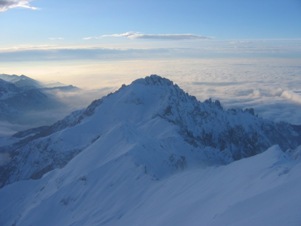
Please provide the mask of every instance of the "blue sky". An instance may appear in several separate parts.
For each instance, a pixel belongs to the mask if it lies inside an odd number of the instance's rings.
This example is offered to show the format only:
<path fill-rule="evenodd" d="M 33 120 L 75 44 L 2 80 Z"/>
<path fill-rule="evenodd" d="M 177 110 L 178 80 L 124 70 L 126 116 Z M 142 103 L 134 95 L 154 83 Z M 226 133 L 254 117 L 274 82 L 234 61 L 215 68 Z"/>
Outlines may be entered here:
<path fill-rule="evenodd" d="M 26 1 L 18 0 L 0 0 L 0 8 L 2 5 L 2 12 L 0 12 L 0 20 L 1 34 L 0 39 L 1 47 L 8 47 L 18 45 L 41 45 L 45 44 L 68 45 L 74 44 L 79 45 L 92 44 L 82 39 L 86 37 L 93 37 L 111 34 L 121 34 L 127 32 L 139 32 L 145 34 L 192 34 L 210 37 L 216 40 L 236 39 L 301 39 L 301 0 L 198 0 L 154 0 L 150 1 L 126 0 L 75 0 L 71 1 L 45 0 Z M 97 44 L 107 44 L 107 39 L 98 39 Z M 4 6 L 9 4 L 17 7 L 8 9 Z M 119 44 L 127 41 L 124 39 L 118 39 Z M 19 2 L 23 3 L 23 7 L 18 7 Z M 116 42 L 112 37 L 109 41 Z"/>
<path fill-rule="evenodd" d="M 301 59 L 301 0 L 151 0 L 85 0 L 60 1 L 56 0 L 0 0 L 0 73 L 26 73 L 33 76 L 43 73 L 47 74 L 55 66 L 58 74 L 60 70 L 66 72 L 66 68 L 60 67 L 63 62 L 86 61 L 103 62 L 109 60 L 149 60 L 190 59 L 233 58 L 288 58 Z"/>

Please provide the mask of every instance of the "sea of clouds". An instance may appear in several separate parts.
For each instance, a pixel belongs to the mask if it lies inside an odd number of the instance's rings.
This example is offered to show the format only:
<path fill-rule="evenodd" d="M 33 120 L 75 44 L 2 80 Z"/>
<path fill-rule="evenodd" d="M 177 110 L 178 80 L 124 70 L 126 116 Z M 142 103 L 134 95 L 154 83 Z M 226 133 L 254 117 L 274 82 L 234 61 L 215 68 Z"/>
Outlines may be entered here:
<path fill-rule="evenodd" d="M 191 71 L 185 74 L 187 78 L 185 81 L 184 77 L 174 78 L 178 83 L 182 85 L 184 89 L 201 100 L 208 98 L 219 99 L 226 108 L 254 108 L 256 113 L 260 116 L 269 119 L 277 121 L 284 121 L 296 124 L 301 124 L 301 65 L 296 61 L 292 60 L 270 59 L 256 59 L 243 60 L 237 59 L 235 60 L 224 60 L 206 61 L 202 63 L 194 62 L 190 64 Z"/>
<path fill-rule="evenodd" d="M 60 63 L 55 62 L 45 63 L 42 67 L 37 65 L 33 68 L 31 64 L 20 67 L 20 73 L 25 74 L 36 79 L 46 78 L 45 80 L 59 81 L 68 84 L 72 84 L 83 89 L 73 93 L 57 93 L 56 95 L 64 102 L 72 106 L 72 109 L 78 109 L 88 106 L 90 102 L 118 89 L 123 84 L 129 84 L 134 80 L 152 74 L 157 74 L 173 81 L 190 94 L 195 96 L 201 101 L 211 98 L 220 100 L 222 104 L 225 108 L 254 108 L 256 113 L 261 117 L 276 121 L 285 121 L 294 124 L 301 124 L 301 69 L 300 60 L 295 58 L 241 58 L 229 59 L 225 58 L 199 59 L 169 59 L 166 58 L 162 59 L 118 60 L 96 61 L 60 62 Z"/>
<path fill-rule="evenodd" d="M 88 83 L 93 81 L 92 85 L 96 85 L 100 88 L 109 87 L 107 91 L 112 91 L 124 84 L 129 84 L 134 80 L 152 74 L 158 74 L 164 77 L 171 79 L 188 93 L 195 96 L 201 101 L 210 98 L 220 100 L 225 108 L 254 108 L 256 113 L 261 117 L 276 121 L 284 121 L 295 124 L 301 124 L 301 66 L 297 59 L 188 59 L 181 60 L 160 60 L 122 61 L 106 62 L 105 64 L 95 65 L 92 70 L 82 76 L 78 75 L 77 80 L 80 84 L 84 84 L 89 87 Z"/>

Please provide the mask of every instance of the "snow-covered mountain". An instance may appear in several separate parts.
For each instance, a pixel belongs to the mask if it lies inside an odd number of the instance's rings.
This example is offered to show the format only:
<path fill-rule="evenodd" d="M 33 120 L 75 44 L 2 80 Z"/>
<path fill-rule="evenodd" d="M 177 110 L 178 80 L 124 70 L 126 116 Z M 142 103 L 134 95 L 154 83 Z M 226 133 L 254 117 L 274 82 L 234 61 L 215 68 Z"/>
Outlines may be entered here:
<path fill-rule="evenodd" d="M 4 80 L 0 79 L 0 100 L 5 99 L 16 94 L 18 92 L 18 88 L 13 84 Z"/>
<path fill-rule="evenodd" d="M 297 194 L 301 187 L 300 158 L 301 131 L 299 127 L 283 123 L 274 123 L 257 117 L 251 109 L 243 110 L 224 110 L 219 102 L 210 100 L 200 102 L 182 90 L 170 80 L 154 75 L 142 79 L 138 79 L 128 86 L 124 85 L 116 92 L 94 102 L 84 110 L 75 112 L 51 126 L 42 127 L 18 133 L 13 137 L 17 142 L 11 145 L 1 147 L 1 154 L 7 156 L 1 167 L 1 183 L 0 198 L 3 203 L 0 208 L 0 225 L 6 225 L 244 225 L 284 225 L 299 225 L 301 221 L 298 210 L 301 206 L 301 198 Z"/>
<path fill-rule="evenodd" d="M 42 83 L 23 75 L 19 76 L 15 75 L 0 74 L 0 122 L 10 125 L 22 125 L 28 128 L 41 125 L 52 123 L 56 121 L 65 114 L 70 112 L 69 106 L 61 101 L 62 100 L 56 96 L 57 91 L 62 93 L 74 91 L 78 91 L 78 88 L 70 85 L 69 86 L 51 87 L 44 87 Z M 1 129 L 5 131 L 5 128 Z"/>
<path fill-rule="evenodd" d="M 24 121 L 29 121 L 27 115 L 28 113 L 33 112 L 46 111 L 50 109 L 62 107 L 62 103 L 59 102 L 55 97 L 50 95 L 46 95 L 41 89 L 33 87 L 27 86 L 18 86 L 14 83 L 6 81 L 0 79 L 0 121 L 6 121 L 12 123 L 21 123 Z"/>
<path fill-rule="evenodd" d="M 79 88 L 75 86 L 71 85 L 67 85 L 59 82 L 45 83 L 43 83 L 24 75 L 16 75 L 0 74 L 0 79 L 5 81 L 11 83 L 17 87 L 25 89 L 34 89 L 47 90 L 66 91 L 66 92 L 79 90 Z"/>
<path fill-rule="evenodd" d="M 16 75 L 0 74 L 0 79 L 4 80 L 13 84 L 18 87 L 23 87 L 21 88 L 25 89 L 42 88 L 44 86 L 39 82 L 29 77 L 24 75 Z"/>

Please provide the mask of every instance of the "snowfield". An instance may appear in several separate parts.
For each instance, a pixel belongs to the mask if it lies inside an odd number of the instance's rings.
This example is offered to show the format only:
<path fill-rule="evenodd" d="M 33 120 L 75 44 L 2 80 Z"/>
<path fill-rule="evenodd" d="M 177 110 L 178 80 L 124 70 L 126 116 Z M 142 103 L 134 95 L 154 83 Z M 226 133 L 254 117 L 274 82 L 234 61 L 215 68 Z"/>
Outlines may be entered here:
<path fill-rule="evenodd" d="M 188 225 L 221 226 L 261 225 L 296 226 L 301 225 L 301 129 L 286 123 L 274 123 L 257 117 L 252 110 L 224 110 L 218 101 L 209 100 L 201 103 L 168 80 L 155 75 L 139 79 L 102 99 L 94 101 L 87 109 L 75 112 L 64 119 L 50 126 L 22 132 L 15 136 L 16 143 L 1 147 L 2 152 L 11 156 L 0 168 L 0 226 L 56 225 L 77 226 L 120 226 L 128 225 L 133 226 L 149 225 L 176 226 Z"/>
<path fill-rule="evenodd" d="M 300 194 L 301 186 L 301 162 L 282 152 L 276 145 L 265 152 L 252 157 L 240 160 L 224 166 L 213 166 L 187 170 L 163 179 L 158 180 L 147 174 L 141 166 L 137 166 L 126 156 L 120 160 L 95 167 L 95 163 L 99 157 L 95 151 L 75 157 L 65 168 L 51 172 L 39 180 L 20 181 L 2 188 L 0 195 L 1 199 L 0 222 L 2 226 L 11 225 L 101 225 L 163 225 L 209 225 L 261 225 L 298 226 L 301 222 L 301 198 Z M 92 159 L 95 161 L 89 167 L 87 163 Z"/>

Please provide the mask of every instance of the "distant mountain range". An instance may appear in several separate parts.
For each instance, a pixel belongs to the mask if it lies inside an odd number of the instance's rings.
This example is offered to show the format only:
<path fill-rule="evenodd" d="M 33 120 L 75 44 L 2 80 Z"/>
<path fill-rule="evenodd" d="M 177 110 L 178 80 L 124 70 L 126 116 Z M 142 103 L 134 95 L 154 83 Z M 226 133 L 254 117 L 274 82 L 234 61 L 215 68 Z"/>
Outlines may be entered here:
<path fill-rule="evenodd" d="M 124 85 L 117 91 L 93 102 L 85 109 L 77 111 L 50 126 L 45 126 L 20 132 L 10 138 L 12 144 L 2 146 L 0 153 L 5 156 L 0 169 L 0 198 L 2 203 L 0 209 L 0 225 L 170 225 L 281 225 L 287 219 L 297 225 L 301 223 L 299 212 L 293 211 L 301 208 L 299 192 L 301 188 L 301 160 L 301 127 L 291 125 L 287 123 L 276 123 L 257 117 L 252 109 L 224 109 L 219 101 L 208 100 L 201 102 L 188 94 L 171 81 L 156 75 L 134 81 L 131 85 Z M 278 211 L 282 205 L 286 205 L 279 215 Z M 269 199 L 273 204 L 269 208 Z"/>
<path fill-rule="evenodd" d="M 19 76 L 15 75 L 0 74 L 0 121 L 8 122 L 14 124 L 33 125 L 46 124 L 49 120 L 53 122 L 53 115 L 51 114 L 47 115 L 47 111 L 63 111 L 67 106 L 60 101 L 56 96 L 51 93 L 53 91 L 67 92 L 72 91 L 77 91 L 79 88 L 69 85 L 70 86 L 49 87 L 45 85 L 40 82 L 30 78 L 24 75 Z M 41 118 L 37 117 L 40 113 Z"/>
<path fill-rule="evenodd" d="M 16 75 L 0 74 L 0 79 L 1 79 L 8 82 L 13 84 L 18 87 L 22 87 L 24 89 L 28 88 L 29 89 L 38 88 L 42 88 L 43 86 L 41 83 L 24 75 L 19 75 L 21 76 Z"/>

